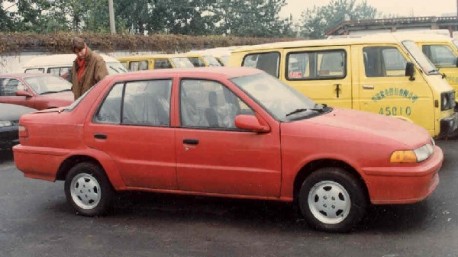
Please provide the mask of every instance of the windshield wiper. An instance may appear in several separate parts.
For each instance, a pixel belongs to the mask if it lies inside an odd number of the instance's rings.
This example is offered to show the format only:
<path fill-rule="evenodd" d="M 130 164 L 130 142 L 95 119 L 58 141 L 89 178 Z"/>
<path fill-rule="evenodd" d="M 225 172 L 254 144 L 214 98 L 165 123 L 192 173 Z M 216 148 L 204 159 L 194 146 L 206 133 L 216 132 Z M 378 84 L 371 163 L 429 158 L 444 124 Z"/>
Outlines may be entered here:
<path fill-rule="evenodd" d="M 315 107 L 313 108 L 308 109 L 306 108 L 300 108 L 293 111 L 285 115 L 287 117 L 298 113 L 303 112 L 310 110 L 310 111 L 314 111 L 321 112 L 319 113 L 325 112 L 325 108 L 328 106 L 325 104 L 315 104 Z M 318 109 L 317 106 L 320 106 Z"/>
<path fill-rule="evenodd" d="M 286 117 L 302 112 L 309 110 L 310 109 L 303 108 L 299 108 L 301 109 L 297 109 L 285 115 Z"/>
<path fill-rule="evenodd" d="M 60 92 L 71 91 L 70 87 L 69 89 L 64 89 L 57 92 Z"/>
<path fill-rule="evenodd" d="M 40 93 L 40 95 L 49 94 L 56 93 L 59 91 L 47 91 Z"/>

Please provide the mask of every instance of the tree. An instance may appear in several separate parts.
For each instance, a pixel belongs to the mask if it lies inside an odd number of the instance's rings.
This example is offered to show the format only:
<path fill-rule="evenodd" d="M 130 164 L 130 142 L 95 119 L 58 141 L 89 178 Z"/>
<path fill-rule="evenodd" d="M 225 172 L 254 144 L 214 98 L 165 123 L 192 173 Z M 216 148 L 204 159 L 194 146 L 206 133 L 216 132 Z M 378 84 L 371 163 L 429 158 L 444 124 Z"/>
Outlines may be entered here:
<path fill-rule="evenodd" d="M 14 24 L 13 19 L 11 12 L 8 11 L 8 8 L 10 8 L 15 5 L 12 0 L 8 0 L 4 1 L 5 0 L 0 0 L 0 31 L 12 31 L 13 29 Z"/>
<path fill-rule="evenodd" d="M 312 10 L 308 9 L 302 13 L 301 28 L 301 35 L 312 38 L 324 38 L 326 30 L 334 27 L 345 20 L 371 19 L 375 18 L 377 12 L 376 8 L 368 5 L 366 1 L 357 5 L 355 4 L 356 0 L 331 0 L 328 5 L 320 7 L 314 6 Z"/>
<path fill-rule="evenodd" d="M 291 34 L 291 20 L 279 18 L 278 14 L 283 6 L 285 6 L 287 0 L 235 0 L 231 1 L 218 1 L 219 4 L 216 15 L 221 18 L 218 29 L 220 34 L 224 34 L 238 36 L 276 37 L 278 37 Z"/>

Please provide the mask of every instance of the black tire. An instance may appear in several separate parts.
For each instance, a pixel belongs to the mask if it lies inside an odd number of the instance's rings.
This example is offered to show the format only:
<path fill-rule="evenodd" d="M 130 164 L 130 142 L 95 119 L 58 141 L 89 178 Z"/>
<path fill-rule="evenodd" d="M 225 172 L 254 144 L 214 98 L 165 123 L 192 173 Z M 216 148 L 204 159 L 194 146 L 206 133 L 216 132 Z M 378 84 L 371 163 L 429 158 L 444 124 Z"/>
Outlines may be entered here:
<path fill-rule="evenodd" d="M 70 170 L 66 177 L 64 188 L 67 200 L 77 212 L 79 214 L 86 216 L 97 216 L 105 214 L 109 210 L 114 192 L 113 188 L 103 170 L 98 166 L 92 163 L 79 163 L 70 169 Z"/>
<path fill-rule="evenodd" d="M 308 176 L 304 181 L 299 192 L 298 201 L 301 213 L 309 225 L 315 229 L 330 232 L 349 232 L 364 216 L 368 204 L 367 195 L 360 181 L 348 172 L 340 168 L 332 167 L 328 167 L 319 169 Z"/>

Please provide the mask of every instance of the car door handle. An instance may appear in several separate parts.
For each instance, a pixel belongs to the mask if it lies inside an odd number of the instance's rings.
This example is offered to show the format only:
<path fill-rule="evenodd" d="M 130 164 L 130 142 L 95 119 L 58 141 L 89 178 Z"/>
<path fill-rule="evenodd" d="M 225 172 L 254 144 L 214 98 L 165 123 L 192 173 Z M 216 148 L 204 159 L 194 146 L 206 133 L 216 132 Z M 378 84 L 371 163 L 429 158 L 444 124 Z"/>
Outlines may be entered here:
<path fill-rule="evenodd" d="M 373 90 L 374 88 L 374 86 L 372 85 L 363 85 L 362 88 L 365 89 Z"/>
<path fill-rule="evenodd" d="M 98 133 L 96 134 L 94 134 L 94 138 L 97 139 L 107 139 L 107 135 Z"/>
<path fill-rule="evenodd" d="M 185 144 L 193 145 L 197 145 L 199 142 L 199 140 L 195 139 L 184 139 L 183 142 Z"/>

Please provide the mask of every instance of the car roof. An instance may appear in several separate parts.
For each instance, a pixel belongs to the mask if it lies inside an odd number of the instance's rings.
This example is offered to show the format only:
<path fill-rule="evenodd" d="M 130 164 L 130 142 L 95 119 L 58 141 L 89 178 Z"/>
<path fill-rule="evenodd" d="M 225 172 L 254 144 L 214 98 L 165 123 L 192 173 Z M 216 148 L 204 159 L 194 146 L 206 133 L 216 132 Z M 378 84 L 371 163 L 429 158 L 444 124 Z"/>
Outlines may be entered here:
<path fill-rule="evenodd" d="M 149 54 L 147 55 L 133 55 L 118 57 L 117 60 L 120 61 L 136 61 L 149 59 L 162 58 L 183 58 L 187 57 L 182 54 Z"/>
<path fill-rule="evenodd" d="M 7 73 L 5 74 L 0 74 L 0 78 L 13 78 L 20 79 L 32 77 L 48 77 L 50 76 L 55 77 L 59 77 L 48 73 Z"/>
<path fill-rule="evenodd" d="M 76 58 L 76 54 L 53 54 L 55 55 L 50 55 L 38 56 L 32 59 L 26 63 L 23 67 L 24 69 L 33 68 L 39 68 L 53 66 L 72 66 L 73 62 Z M 99 53 L 103 59 L 107 62 L 119 62 L 118 60 L 112 57 L 105 54 Z"/>
<path fill-rule="evenodd" d="M 353 45 L 364 44 L 387 43 L 391 43 L 398 44 L 397 40 L 391 35 L 385 35 L 378 37 L 373 37 L 341 38 L 324 39 L 310 40 L 304 40 L 290 41 L 269 43 L 263 44 L 246 46 L 242 46 L 238 48 L 232 50 L 232 52 L 242 52 L 254 50 L 269 50 L 293 48 L 308 47 L 331 46 L 340 46 Z"/>
<path fill-rule="evenodd" d="M 255 68 L 239 67 L 204 67 L 200 68 L 183 68 L 165 69 L 151 70 L 131 72 L 128 73 L 109 75 L 116 80 L 122 81 L 122 80 L 151 78 L 158 77 L 182 77 L 203 78 L 207 78 L 222 77 L 230 79 L 231 78 L 262 73 L 264 72 Z"/>

